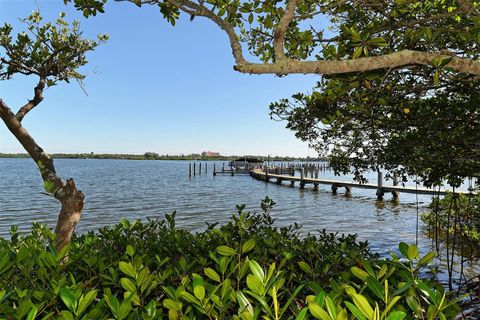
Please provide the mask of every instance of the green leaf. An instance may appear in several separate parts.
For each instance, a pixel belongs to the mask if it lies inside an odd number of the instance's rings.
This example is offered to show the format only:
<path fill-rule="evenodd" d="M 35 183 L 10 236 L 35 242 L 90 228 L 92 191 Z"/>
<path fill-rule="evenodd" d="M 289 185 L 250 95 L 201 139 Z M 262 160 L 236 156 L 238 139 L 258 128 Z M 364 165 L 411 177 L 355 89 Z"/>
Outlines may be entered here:
<path fill-rule="evenodd" d="M 367 300 L 363 295 L 359 294 L 352 294 L 352 298 L 354 302 L 357 307 L 362 313 L 364 315 L 368 318 L 372 318 L 374 313 L 373 309 L 370 305 Z"/>
<path fill-rule="evenodd" d="M 385 296 L 384 294 L 384 290 L 382 286 L 379 281 L 371 276 L 368 276 L 366 280 L 367 285 L 368 287 L 380 300 L 384 301 Z"/>
<path fill-rule="evenodd" d="M 429 252 L 420 259 L 417 264 L 419 266 L 425 266 L 432 262 L 432 260 L 436 257 L 436 253 L 434 252 Z"/>
<path fill-rule="evenodd" d="M 84 295 L 81 296 L 79 300 L 78 306 L 76 311 L 76 315 L 79 316 L 83 313 L 86 309 L 94 300 L 96 298 L 97 292 L 96 290 L 92 290 L 90 291 Z"/>
<path fill-rule="evenodd" d="M 252 250 L 255 246 L 255 239 L 251 238 L 243 244 L 242 248 L 242 252 L 243 254 L 248 252 Z"/>
<path fill-rule="evenodd" d="M 194 286 L 193 292 L 194 290 L 194 296 L 201 301 L 202 300 L 204 299 L 205 295 L 205 287 L 202 285 L 196 285 L 198 286 Z"/>
<path fill-rule="evenodd" d="M 305 320 L 307 317 L 308 307 L 307 309 L 306 307 L 302 309 L 297 315 L 295 319 L 296 320 Z"/>
<path fill-rule="evenodd" d="M 411 310 L 415 312 L 418 316 L 421 316 L 422 312 L 421 306 L 419 304 L 415 296 L 407 296 L 406 299 L 407 303 Z"/>
<path fill-rule="evenodd" d="M 105 297 L 105 302 L 106 300 L 107 304 L 114 315 L 116 315 L 117 314 L 119 310 L 120 304 L 117 298 L 114 296 L 110 294 L 107 294 L 103 297 Z"/>
<path fill-rule="evenodd" d="M 72 313 L 75 313 L 77 305 L 76 297 L 75 296 L 69 289 L 64 287 L 60 289 L 59 294 L 61 299 L 67 307 Z"/>
<path fill-rule="evenodd" d="M 354 266 L 350 269 L 354 276 L 355 276 L 363 281 L 367 281 L 366 280 L 369 276 L 369 274 L 365 271 L 355 266 Z"/>
<path fill-rule="evenodd" d="M 122 261 L 119 262 L 119 267 L 122 272 L 127 275 L 135 279 L 136 273 L 134 266 L 131 263 Z"/>
<path fill-rule="evenodd" d="M 232 248 L 231 247 L 222 245 L 222 246 L 217 247 L 216 250 L 220 255 L 225 256 L 231 256 L 236 254 L 236 251 Z"/>
<path fill-rule="evenodd" d="M 249 262 L 249 266 L 252 273 L 255 277 L 257 277 L 260 282 L 263 283 L 265 278 L 265 275 L 263 270 L 257 262 L 253 260 L 250 260 Z"/>
<path fill-rule="evenodd" d="M 121 304 L 119 310 L 118 308 L 117 319 L 120 320 L 121 320 L 127 317 L 130 312 L 132 308 L 132 306 L 130 302 L 128 301 L 123 301 Z"/>
<path fill-rule="evenodd" d="M 246 281 L 247 283 L 247 287 L 254 292 L 259 295 L 263 295 L 265 291 L 264 292 L 264 287 L 260 279 L 257 277 L 251 274 L 250 273 L 247 277 Z"/>
<path fill-rule="evenodd" d="M 392 313 L 387 317 L 387 320 L 401 320 L 405 318 L 406 317 L 406 313 L 402 311 L 396 311 Z"/>
<path fill-rule="evenodd" d="M 414 259 L 418 259 L 419 255 L 418 247 L 417 246 L 412 244 L 412 245 L 409 246 L 407 256 L 409 260 L 413 261 Z"/>
<path fill-rule="evenodd" d="M 126 250 L 127 254 L 131 257 L 133 257 L 135 253 L 135 251 L 134 247 L 130 246 L 132 245 L 127 245 Z"/>
<path fill-rule="evenodd" d="M 348 301 L 345 301 L 345 304 L 352 314 L 359 320 L 366 320 L 366 319 L 362 312 L 352 303 Z"/>
<path fill-rule="evenodd" d="M 328 296 L 326 296 L 325 301 L 328 313 L 332 319 L 336 319 L 337 317 L 337 312 L 336 307 L 334 303 L 330 297 Z"/>
<path fill-rule="evenodd" d="M 356 47 L 352 56 L 353 59 L 355 59 L 361 56 L 363 48 L 363 46 L 358 46 L 360 47 Z"/>
<path fill-rule="evenodd" d="M 212 280 L 220 283 L 221 281 L 221 279 L 219 275 L 214 269 L 210 268 L 204 268 L 204 272 L 206 276 Z"/>
<path fill-rule="evenodd" d="M 181 311 L 181 307 L 180 309 L 178 305 L 174 300 L 168 299 L 164 299 L 163 302 L 164 307 L 170 310 L 171 309 L 178 311 Z"/>
<path fill-rule="evenodd" d="M 326 311 L 322 308 L 315 302 L 314 303 L 313 301 L 308 304 L 308 308 L 310 312 L 316 319 L 327 320 L 332 320 Z"/>
<path fill-rule="evenodd" d="M 134 282 L 131 280 L 127 278 L 121 278 L 120 282 L 122 287 L 127 291 L 134 292 L 136 292 L 137 289 Z"/>
<path fill-rule="evenodd" d="M 187 301 L 194 304 L 199 305 L 200 305 L 200 301 L 187 291 L 184 291 L 180 293 L 180 296 Z"/>
<path fill-rule="evenodd" d="M 408 256 L 408 252 L 409 246 L 405 242 L 401 242 L 399 245 L 399 250 L 403 256 L 403 257 L 407 258 Z"/>
<path fill-rule="evenodd" d="M 26 320 L 31 320 L 35 319 L 36 315 L 37 315 L 37 311 L 38 311 L 36 306 L 32 306 L 32 307 L 26 317 Z"/>
<path fill-rule="evenodd" d="M 305 273 L 312 274 L 313 272 L 313 271 L 310 266 L 310 265 L 303 261 L 299 261 L 301 262 L 298 262 L 298 264 L 301 270 L 305 272 Z"/>

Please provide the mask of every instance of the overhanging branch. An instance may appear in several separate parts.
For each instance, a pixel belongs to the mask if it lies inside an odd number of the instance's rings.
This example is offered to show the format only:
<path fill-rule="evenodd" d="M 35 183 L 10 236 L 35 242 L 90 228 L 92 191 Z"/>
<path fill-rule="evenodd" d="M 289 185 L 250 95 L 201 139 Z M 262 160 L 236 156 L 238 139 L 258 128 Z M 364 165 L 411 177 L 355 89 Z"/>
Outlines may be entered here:
<path fill-rule="evenodd" d="M 279 62 L 264 64 L 247 62 L 234 66 L 235 70 L 243 73 L 258 74 L 278 74 L 282 75 L 287 74 L 338 74 L 369 71 L 394 68 L 393 69 L 416 65 L 420 65 L 431 66 L 433 59 L 452 58 L 450 62 L 443 67 L 448 67 L 457 72 L 475 75 L 480 75 L 480 61 L 451 56 L 438 53 L 433 53 L 410 50 L 402 50 L 397 52 L 380 56 L 367 57 L 347 60 L 341 60 L 303 61 L 288 59 Z"/>

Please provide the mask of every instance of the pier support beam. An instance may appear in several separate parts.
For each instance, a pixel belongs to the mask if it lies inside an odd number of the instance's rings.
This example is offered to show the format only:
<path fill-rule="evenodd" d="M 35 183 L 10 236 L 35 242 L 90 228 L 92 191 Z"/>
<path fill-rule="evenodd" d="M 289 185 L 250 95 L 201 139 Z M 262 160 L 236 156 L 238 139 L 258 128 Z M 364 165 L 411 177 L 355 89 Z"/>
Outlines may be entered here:
<path fill-rule="evenodd" d="M 189 176 L 191 179 L 192 173 L 192 165 L 190 162 L 189 167 Z"/>
<path fill-rule="evenodd" d="M 349 186 L 345 186 L 346 191 L 345 194 L 347 197 L 350 197 L 352 193 L 351 194 L 351 189 L 353 189 Z"/>
<path fill-rule="evenodd" d="M 216 176 L 216 166 L 214 162 L 213 167 L 213 176 Z"/>
<path fill-rule="evenodd" d="M 397 191 L 393 191 L 391 192 L 394 200 L 398 200 L 399 198 L 399 192 Z M 393 186 L 398 186 L 398 178 L 396 174 L 394 174 L 393 177 Z"/>
<path fill-rule="evenodd" d="M 196 164 L 194 161 L 193 166 L 193 174 L 195 177 L 196 173 Z"/>
<path fill-rule="evenodd" d="M 332 184 L 331 188 L 332 192 L 332 194 L 336 195 L 337 193 L 338 186 L 336 184 Z"/>
<path fill-rule="evenodd" d="M 377 190 L 376 194 L 377 196 L 377 200 L 382 201 L 383 199 L 384 194 L 383 185 L 383 175 L 382 171 L 378 170 L 377 173 L 378 174 L 377 181 Z"/>
<path fill-rule="evenodd" d="M 301 174 L 300 189 L 304 189 L 305 185 L 304 179 L 305 177 L 305 169 L 303 166 L 301 169 Z"/>

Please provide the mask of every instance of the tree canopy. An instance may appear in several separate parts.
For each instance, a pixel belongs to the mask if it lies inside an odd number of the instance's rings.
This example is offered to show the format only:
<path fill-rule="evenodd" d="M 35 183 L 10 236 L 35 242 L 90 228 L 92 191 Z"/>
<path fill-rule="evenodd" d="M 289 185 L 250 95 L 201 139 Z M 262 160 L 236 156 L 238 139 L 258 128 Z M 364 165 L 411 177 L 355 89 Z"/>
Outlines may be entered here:
<path fill-rule="evenodd" d="M 323 75 L 311 94 L 301 94 L 270 104 L 272 118 L 288 121 L 287 127 L 295 131 L 297 137 L 310 142 L 320 153 L 329 155 L 333 166 L 339 172 L 354 172 L 360 179 L 362 171 L 382 167 L 402 173 L 420 175 L 428 185 L 447 179 L 453 185 L 458 185 L 463 177 L 480 175 L 479 103 L 477 94 L 480 84 L 480 0 L 430 0 L 426 1 L 404 0 L 291 0 L 287 1 L 267 0 L 115 0 L 132 2 L 138 6 L 149 5 L 158 6 L 165 19 L 173 25 L 181 13 L 189 14 L 192 20 L 198 16 L 208 18 L 226 32 L 235 61 L 234 70 L 245 73 L 288 75 L 292 73 L 310 73 Z M 70 0 L 87 16 L 102 12 L 106 0 Z M 255 57 L 257 61 L 247 61 L 245 50 Z"/>

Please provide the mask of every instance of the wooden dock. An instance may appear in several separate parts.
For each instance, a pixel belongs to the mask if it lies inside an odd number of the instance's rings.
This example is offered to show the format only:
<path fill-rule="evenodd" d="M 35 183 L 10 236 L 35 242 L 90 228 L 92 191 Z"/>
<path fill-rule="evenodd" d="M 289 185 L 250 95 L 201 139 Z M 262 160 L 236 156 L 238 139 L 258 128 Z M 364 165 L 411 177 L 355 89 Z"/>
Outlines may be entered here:
<path fill-rule="evenodd" d="M 345 188 L 347 193 L 353 188 L 369 189 L 376 190 L 377 199 L 382 200 L 385 193 L 390 192 L 394 198 L 398 198 L 399 193 L 406 193 L 424 195 L 445 195 L 452 191 L 448 190 L 437 190 L 422 188 L 397 186 L 387 186 L 383 185 L 383 175 L 379 174 L 378 184 L 362 184 L 354 182 L 343 181 L 339 180 L 321 179 L 318 178 L 318 170 L 315 174 L 315 178 L 308 178 L 302 169 L 301 176 L 287 175 L 272 173 L 258 168 L 251 171 L 250 174 L 254 178 L 268 182 L 274 180 L 276 184 L 280 184 L 284 181 L 290 182 L 291 186 L 298 182 L 301 188 L 304 188 L 306 184 L 312 184 L 315 190 L 317 190 L 319 185 L 330 185 L 333 193 L 337 193 L 338 188 Z M 465 194 L 472 194 L 468 191 L 456 191 L 456 193 Z"/>

